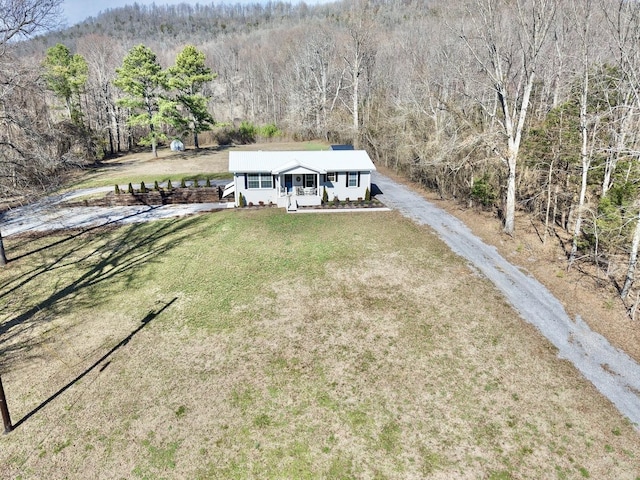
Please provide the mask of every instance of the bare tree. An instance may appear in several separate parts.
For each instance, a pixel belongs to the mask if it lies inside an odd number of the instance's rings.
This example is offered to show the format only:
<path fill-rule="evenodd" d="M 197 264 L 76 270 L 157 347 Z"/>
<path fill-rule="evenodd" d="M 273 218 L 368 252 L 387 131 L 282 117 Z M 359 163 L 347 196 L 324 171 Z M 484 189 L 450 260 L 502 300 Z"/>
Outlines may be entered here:
<path fill-rule="evenodd" d="M 39 32 L 59 26 L 60 7 L 64 0 L 0 0 L 0 55 L 3 55 L 9 41 L 17 37 L 25 37 Z"/>
<path fill-rule="evenodd" d="M 328 140 L 331 116 L 338 104 L 338 100 L 344 88 L 345 68 L 341 64 L 335 44 L 335 31 L 330 31 L 324 26 L 309 26 L 304 31 L 300 30 L 295 31 L 301 40 L 299 44 L 289 49 L 289 58 L 287 62 L 292 67 L 288 73 L 286 83 L 289 94 L 289 123 L 296 126 L 304 135 L 310 135 Z"/>
<path fill-rule="evenodd" d="M 351 105 L 345 104 L 352 116 L 353 146 L 359 149 L 361 120 L 360 113 L 363 74 L 373 67 L 376 47 L 373 33 L 377 30 L 372 15 L 368 2 L 356 1 L 351 9 L 349 22 L 347 27 L 348 37 L 344 59 L 351 82 L 346 87 L 351 90 Z"/>
<path fill-rule="evenodd" d="M 530 98 L 550 28 L 555 18 L 557 4 L 557 0 L 516 0 L 512 2 L 501 0 L 474 0 L 466 5 L 467 14 L 470 21 L 470 29 L 463 24 L 460 35 L 494 91 L 497 98 L 500 115 L 496 117 L 505 142 L 494 145 L 494 151 L 508 167 L 507 180 L 506 203 L 504 215 L 504 231 L 509 234 L 513 234 L 515 227 L 516 175 L 519 151 L 528 111 Z M 493 117 L 492 103 L 481 105 Z"/>
<path fill-rule="evenodd" d="M 612 8 L 612 1 L 602 0 L 601 6 L 606 17 L 609 30 L 613 39 L 614 53 L 618 60 L 619 67 L 623 73 L 624 79 L 632 97 L 636 110 L 640 110 L 640 78 L 638 74 L 640 63 L 640 6 L 635 2 L 629 2 L 622 0 L 617 1 L 617 8 Z M 623 300 L 627 298 L 634 283 L 640 245 L 640 213 L 636 219 L 636 224 L 630 251 L 624 283 L 621 290 L 620 295 Z M 640 209 L 640 205 L 636 202 L 635 208 Z M 636 149 L 635 156 L 637 161 L 638 154 Z"/>
<path fill-rule="evenodd" d="M 115 70 L 121 63 L 122 59 L 126 53 L 121 44 L 110 37 L 92 34 L 84 37 L 78 42 L 78 50 L 86 60 L 89 66 L 89 76 L 87 86 L 87 96 L 91 101 L 92 111 L 87 114 L 95 117 L 94 123 L 97 133 L 106 137 L 105 142 L 108 146 L 111 154 L 122 151 L 120 124 L 118 120 L 117 90 L 113 88 L 112 82 L 115 77 Z"/>
<path fill-rule="evenodd" d="M 582 82 L 580 98 L 580 122 L 581 144 L 580 154 L 582 169 L 576 220 L 574 226 L 573 237 L 568 266 L 571 267 L 575 260 L 578 248 L 578 240 L 582 232 L 582 223 L 587 189 L 588 175 L 592 157 L 589 145 L 589 138 L 592 134 L 589 130 L 589 121 L 587 115 L 587 110 L 589 97 L 590 45 L 589 39 L 591 32 L 592 0 L 574 0 L 572 5 L 581 45 L 582 75 Z M 595 133 L 595 125 L 592 129 Z"/>
<path fill-rule="evenodd" d="M 61 5 L 63 0 L 0 0 L 0 61 L 2 65 L 1 77 L 0 104 L 2 108 L 6 132 L 0 140 L 4 148 L 0 152 L 0 156 L 4 156 L 8 148 L 10 153 L 20 155 L 26 151 L 15 144 L 9 136 L 11 129 L 11 119 L 16 117 L 10 114 L 11 105 L 7 100 L 16 85 L 20 80 L 14 69 L 7 65 L 9 42 L 21 36 L 29 36 L 42 30 L 56 26 Z M 0 231 L 0 265 L 6 265 L 7 259 Z"/>

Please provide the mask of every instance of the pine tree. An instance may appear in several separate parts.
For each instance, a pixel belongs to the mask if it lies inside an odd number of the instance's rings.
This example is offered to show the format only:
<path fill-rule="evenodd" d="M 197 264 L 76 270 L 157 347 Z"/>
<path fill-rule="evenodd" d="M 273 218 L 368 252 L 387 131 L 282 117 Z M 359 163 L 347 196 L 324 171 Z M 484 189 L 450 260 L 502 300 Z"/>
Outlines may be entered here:
<path fill-rule="evenodd" d="M 151 145 L 153 154 L 157 158 L 157 141 L 166 138 L 161 129 L 164 124 L 171 124 L 176 111 L 176 103 L 161 97 L 166 87 L 166 73 L 162 69 L 153 51 L 144 45 L 139 45 L 131 49 L 123 61 L 122 67 L 116 69 L 117 77 L 113 83 L 128 95 L 117 102 L 119 105 L 129 108 L 133 113 L 129 118 L 127 122 L 129 126 L 144 126 L 149 128 L 149 133 L 141 140 L 140 145 Z"/>
<path fill-rule="evenodd" d="M 43 64 L 45 71 L 44 77 L 49 90 L 53 91 L 55 95 L 64 100 L 70 119 L 78 125 L 82 125 L 82 116 L 80 96 L 87 81 L 88 75 L 88 66 L 86 61 L 83 56 L 76 54 L 72 55 L 68 47 L 62 44 L 58 44 L 48 49 Z"/>
<path fill-rule="evenodd" d="M 199 132 L 210 130 L 214 121 L 212 115 L 208 112 L 207 107 L 209 96 L 203 95 L 203 88 L 205 84 L 213 80 L 217 75 L 212 73 L 211 69 L 205 65 L 205 55 L 192 45 L 188 45 L 176 56 L 176 64 L 168 69 L 169 78 L 168 83 L 171 88 L 176 90 L 175 100 L 185 114 L 175 117 L 173 125 L 181 131 L 188 130 L 193 134 L 195 148 L 199 148 L 198 136 Z"/>

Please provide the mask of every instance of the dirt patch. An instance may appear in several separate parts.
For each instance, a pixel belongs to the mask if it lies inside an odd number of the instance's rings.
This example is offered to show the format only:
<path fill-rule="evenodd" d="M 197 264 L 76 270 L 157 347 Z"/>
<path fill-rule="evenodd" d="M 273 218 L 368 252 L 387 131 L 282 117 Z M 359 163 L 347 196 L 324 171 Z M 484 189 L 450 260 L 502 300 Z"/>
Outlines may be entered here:
<path fill-rule="evenodd" d="M 637 323 L 630 319 L 617 293 L 608 280 L 586 269 L 574 268 L 567 272 L 567 259 L 565 251 L 558 237 L 549 236 L 543 245 L 539 232 L 544 228 L 533 223 L 530 216 L 523 214 L 516 215 L 516 229 L 513 237 L 503 233 L 500 221 L 493 213 L 465 207 L 455 200 L 442 199 L 435 193 L 426 191 L 413 183 L 382 166 L 376 166 L 380 172 L 400 183 L 411 188 L 436 205 L 461 220 L 479 237 L 486 243 L 495 247 L 504 258 L 536 278 L 562 303 L 567 313 L 573 318 L 580 316 L 592 329 L 605 337 L 616 347 L 624 351 L 640 363 L 640 330 Z"/>

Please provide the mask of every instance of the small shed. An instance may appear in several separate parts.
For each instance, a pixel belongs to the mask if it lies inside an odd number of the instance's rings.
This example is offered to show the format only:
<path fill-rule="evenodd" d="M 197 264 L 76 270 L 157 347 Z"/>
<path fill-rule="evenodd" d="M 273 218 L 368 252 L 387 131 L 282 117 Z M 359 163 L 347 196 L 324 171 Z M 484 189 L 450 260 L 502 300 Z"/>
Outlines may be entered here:
<path fill-rule="evenodd" d="M 184 151 L 185 148 L 183 142 L 177 139 L 175 139 L 171 142 L 170 147 L 171 151 Z"/>

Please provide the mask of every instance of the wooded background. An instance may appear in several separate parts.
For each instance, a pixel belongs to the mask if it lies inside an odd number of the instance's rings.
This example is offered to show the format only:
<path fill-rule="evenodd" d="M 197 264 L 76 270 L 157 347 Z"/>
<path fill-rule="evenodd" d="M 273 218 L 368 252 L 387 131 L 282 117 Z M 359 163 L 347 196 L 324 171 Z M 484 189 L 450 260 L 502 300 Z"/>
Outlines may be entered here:
<path fill-rule="evenodd" d="M 633 287 L 640 234 L 639 212 L 640 4 L 622 0 L 403 0 L 373 1 L 353 0 L 314 6 L 276 2 L 248 5 L 133 6 L 109 10 L 78 25 L 59 30 L 41 19 L 38 26 L 50 29 L 34 39 L 24 26 L 13 37 L 5 19 L 0 64 L 0 119 L 0 183 L 5 199 L 52 188 L 66 170 L 136 148 L 142 138 L 160 143 L 177 137 L 192 147 L 198 135 L 202 144 L 244 142 L 281 135 L 293 139 L 322 139 L 366 149 L 377 164 L 388 167 L 447 198 L 454 198 L 472 207 L 494 210 L 508 234 L 515 234 L 514 212 L 524 212 L 540 225 L 540 241 L 566 239 L 567 266 L 587 262 L 611 280 L 632 311 L 638 297 Z M 211 126 L 196 132 L 173 84 L 160 82 L 148 106 L 149 122 L 131 121 L 139 112 L 118 78 L 131 51 L 142 44 L 153 54 L 151 60 L 168 72 L 188 44 L 203 56 L 205 78 L 189 93 L 205 100 Z M 66 84 L 56 87 L 51 75 L 63 67 Z M 59 7 L 60 0 L 28 0 L 32 5 Z M 0 1 L 4 19 L 11 18 L 8 8 L 22 2 Z M 181 115 L 183 123 L 170 120 Z"/>

